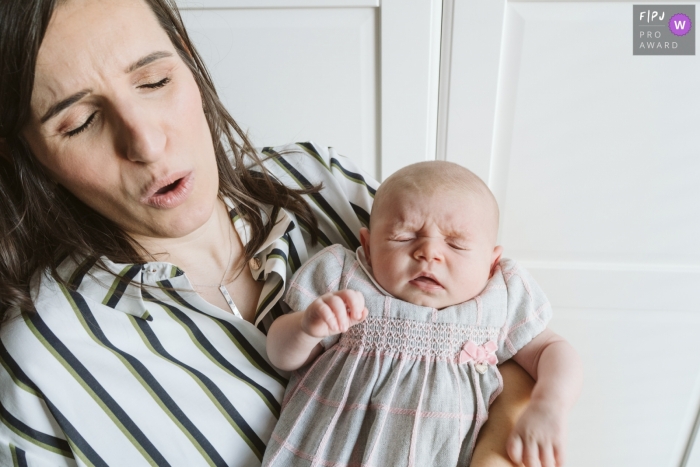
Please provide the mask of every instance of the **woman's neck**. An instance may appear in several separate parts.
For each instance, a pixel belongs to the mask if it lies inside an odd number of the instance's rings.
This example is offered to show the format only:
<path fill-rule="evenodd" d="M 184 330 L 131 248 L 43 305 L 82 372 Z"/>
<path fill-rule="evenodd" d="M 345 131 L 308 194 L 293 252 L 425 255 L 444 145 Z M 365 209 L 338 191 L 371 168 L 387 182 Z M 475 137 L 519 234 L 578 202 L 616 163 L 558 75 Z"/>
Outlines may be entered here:
<path fill-rule="evenodd" d="M 159 261 L 165 261 L 175 264 L 185 272 L 190 282 L 203 299 L 225 311 L 232 311 L 218 286 L 223 284 L 243 319 L 253 323 L 263 283 L 254 280 L 246 263 L 242 261 L 244 257 L 244 247 L 230 219 L 227 207 L 223 201 L 218 200 L 210 217 L 201 227 L 182 238 L 155 239 L 151 238 L 135 238 L 149 254 Z"/>
<path fill-rule="evenodd" d="M 134 238 L 155 260 L 173 263 L 186 272 L 192 282 L 213 285 L 230 280 L 234 275 L 244 253 L 243 245 L 236 232 L 230 219 L 227 207 L 223 201 L 217 200 L 211 215 L 207 221 L 197 229 L 183 237 L 177 238 L 156 238 L 136 236 Z M 227 277 L 223 277 L 225 270 Z"/>

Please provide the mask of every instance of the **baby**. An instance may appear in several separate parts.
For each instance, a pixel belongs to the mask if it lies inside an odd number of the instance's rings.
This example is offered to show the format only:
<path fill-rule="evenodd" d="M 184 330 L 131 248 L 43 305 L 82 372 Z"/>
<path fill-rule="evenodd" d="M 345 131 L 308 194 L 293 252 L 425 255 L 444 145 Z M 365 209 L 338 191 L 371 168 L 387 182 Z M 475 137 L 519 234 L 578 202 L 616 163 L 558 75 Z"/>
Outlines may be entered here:
<path fill-rule="evenodd" d="M 262 465 L 293 466 L 468 466 L 476 438 L 488 415 L 488 408 L 501 391 L 502 381 L 497 365 L 512 357 L 537 381 L 530 402 L 510 436 L 507 447 L 510 458 L 517 464 L 548 467 L 563 464 L 566 417 L 579 392 L 582 381 L 581 364 L 571 345 L 546 327 L 552 308 L 533 278 L 512 260 L 501 259 L 502 246 L 497 246 L 498 208 L 491 191 L 475 174 L 458 165 L 445 162 L 423 162 L 406 167 L 385 180 L 376 193 L 369 230 L 364 228 L 360 232 L 361 247 L 355 253 L 336 245 L 326 248 L 307 262 L 292 279 L 285 301 L 294 312 L 276 319 L 268 333 L 268 354 L 274 366 L 294 371 L 285 395 L 282 413 L 266 451 Z"/>

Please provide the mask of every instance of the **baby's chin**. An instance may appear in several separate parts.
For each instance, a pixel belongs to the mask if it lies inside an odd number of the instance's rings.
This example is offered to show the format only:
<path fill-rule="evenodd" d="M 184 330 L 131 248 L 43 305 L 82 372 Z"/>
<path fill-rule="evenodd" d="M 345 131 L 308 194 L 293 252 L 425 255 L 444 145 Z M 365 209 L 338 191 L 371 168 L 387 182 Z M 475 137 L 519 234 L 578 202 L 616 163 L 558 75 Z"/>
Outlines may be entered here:
<path fill-rule="evenodd" d="M 457 295 L 449 294 L 446 290 L 441 293 L 429 293 L 417 290 L 410 290 L 408 291 L 397 291 L 397 293 L 389 292 L 397 298 L 404 301 L 420 306 L 438 309 L 438 310 L 462 303 L 470 300 L 479 294 L 465 294 Z"/>

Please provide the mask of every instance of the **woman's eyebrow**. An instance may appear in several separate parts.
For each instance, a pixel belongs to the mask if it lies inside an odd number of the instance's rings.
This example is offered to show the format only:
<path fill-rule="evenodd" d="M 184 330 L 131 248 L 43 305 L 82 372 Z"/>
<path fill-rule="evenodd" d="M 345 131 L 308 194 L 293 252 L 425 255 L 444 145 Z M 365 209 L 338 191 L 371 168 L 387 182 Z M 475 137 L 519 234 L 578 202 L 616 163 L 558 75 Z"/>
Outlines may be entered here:
<path fill-rule="evenodd" d="M 40 120 L 41 124 L 45 123 L 48 120 L 80 100 L 93 91 L 89 89 L 85 89 L 80 91 L 57 103 L 51 106 Z"/>
<path fill-rule="evenodd" d="M 173 56 L 171 52 L 163 51 L 156 51 L 145 56 L 141 58 L 127 67 L 124 73 L 130 73 L 155 61 L 160 59 Z"/>
<path fill-rule="evenodd" d="M 48 120 L 77 102 L 92 92 L 90 89 L 86 89 L 80 91 L 57 103 L 51 106 L 40 120 L 41 124 L 45 123 Z M 171 52 L 163 51 L 156 51 L 145 56 L 139 59 L 127 67 L 125 71 L 128 74 L 153 62 L 160 59 L 173 56 Z"/>

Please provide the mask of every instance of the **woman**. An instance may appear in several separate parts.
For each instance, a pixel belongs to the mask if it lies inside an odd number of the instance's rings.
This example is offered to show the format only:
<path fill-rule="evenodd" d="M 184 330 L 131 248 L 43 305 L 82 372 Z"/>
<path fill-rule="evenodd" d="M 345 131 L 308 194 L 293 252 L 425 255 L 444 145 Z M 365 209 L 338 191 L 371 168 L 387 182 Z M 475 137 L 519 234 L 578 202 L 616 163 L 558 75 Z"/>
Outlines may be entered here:
<path fill-rule="evenodd" d="M 0 197 L 0 298 L 3 321 L 0 331 L 0 464 L 5 465 L 258 465 L 277 416 L 286 380 L 266 360 L 264 331 L 283 312 L 280 300 L 288 277 L 309 257 L 330 242 L 355 246 L 360 226 L 366 224 L 376 183 L 361 176 L 351 163 L 329 150 L 306 144 L 263 150 L 260 157 L 219 102 L 210 79 L 170 0 L 15 0 L 2 2 L 0 13 Z M 482 466 L 501 459 L 509 422 L 502 421 L 476 450 Z M 507 411 L 494 410 L 494 417 L 515 417 L 517 403 Z"/>

